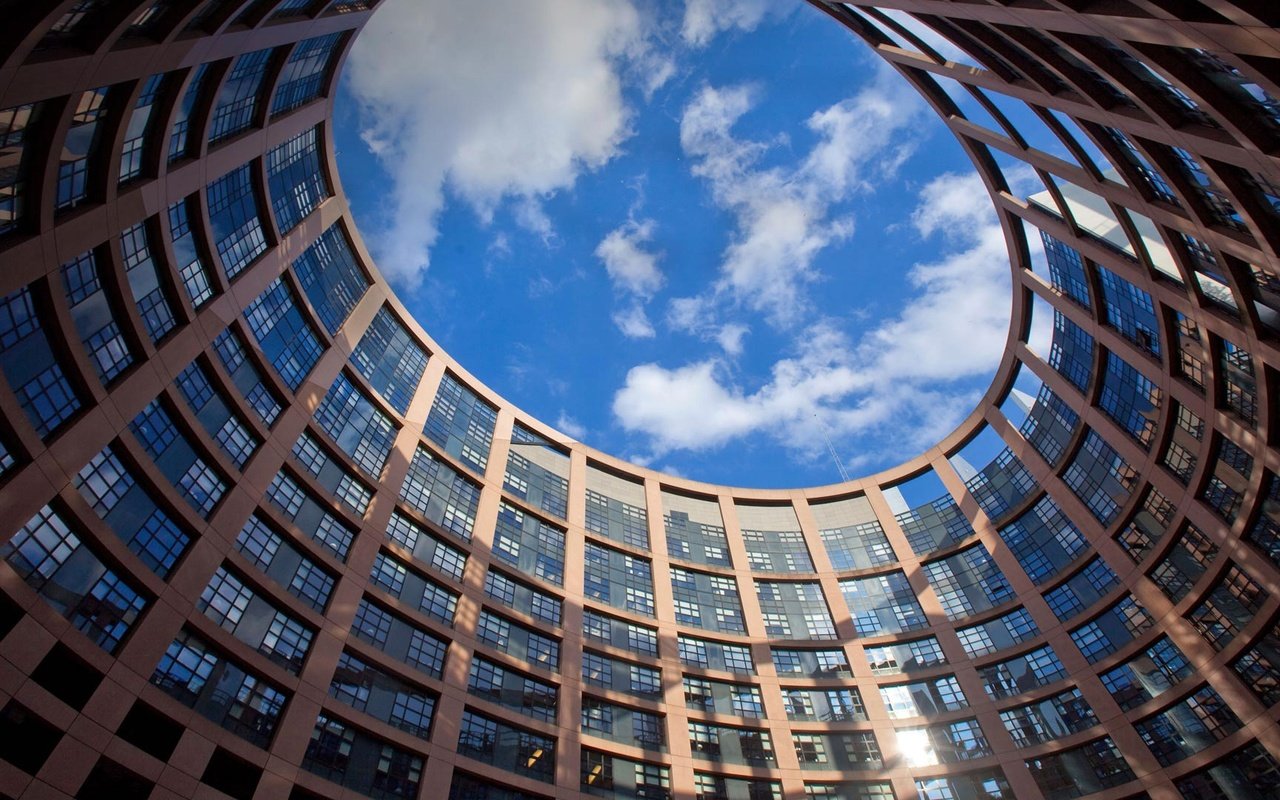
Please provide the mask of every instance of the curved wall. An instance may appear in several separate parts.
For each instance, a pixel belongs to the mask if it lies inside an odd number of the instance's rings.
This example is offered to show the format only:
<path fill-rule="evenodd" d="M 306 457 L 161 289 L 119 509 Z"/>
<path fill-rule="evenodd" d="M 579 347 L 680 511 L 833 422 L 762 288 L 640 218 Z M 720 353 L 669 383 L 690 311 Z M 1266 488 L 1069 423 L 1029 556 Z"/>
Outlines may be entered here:
<path fill-rule="evenodd" d="M 1276 448 L 1280 290 L 1280 15 L 1264 0 L 1145 2 L 887 0 L 950 41 L 946 44 L 896 11 L 813 1 L 897 68 L 939 112 L 986 181 L 1009 243 L 1015 288 L 1010 343 L 990 392 L 957 432 L 894 470 L 838 486 L 770 492 L 705 485 L 637 468 L 564 438 L 484 387 L 439 349 L 392 294 L 363 247 L 337 180 L 330 135 L 331 100 L 344 53 L 373 10 L 371 0 L 63 0 L 49 5 L 0 2 L 0 473 L 0 797 L 357 797 L 999 798 L 1273 797 L 1280 751 L 1280 455 Z M 1054 321 L 1052 351 L 1037 354 L 1025 343 L 1033 325 Z M 972 452 L 1000 453 L 977 468 Z"/>

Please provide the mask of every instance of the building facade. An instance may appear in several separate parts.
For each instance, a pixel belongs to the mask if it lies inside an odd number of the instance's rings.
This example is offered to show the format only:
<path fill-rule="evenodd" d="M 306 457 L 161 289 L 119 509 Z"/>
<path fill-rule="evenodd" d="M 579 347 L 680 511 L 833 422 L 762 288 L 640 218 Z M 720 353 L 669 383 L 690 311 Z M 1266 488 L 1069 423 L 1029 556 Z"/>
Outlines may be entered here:
<path fill-rule="evenodd" d="M 886 0 L 877 6 L 810 0 L 899 71 L 939 113 L 987 184 L 1008 244 L 1014 286 L 1009 343 L 990 390 L 971 416 L 936 447 L 878 475 L 833 486 L 770 492 L 708 485 L 643 470 L 568 439 L 479 383 L 435 344 L 386 285 L 359 238 L 334 167 L 331 113 L 337 75 L 375 0 L 0 0 L 0 696 L 0 798 L 683 798 L 879 800 L 1273 798 L 1280 783 L 1280 15 L 1273 0 Z M 1033 322 L 1054 327 L 1049 353 L 1027 345 Z"/>

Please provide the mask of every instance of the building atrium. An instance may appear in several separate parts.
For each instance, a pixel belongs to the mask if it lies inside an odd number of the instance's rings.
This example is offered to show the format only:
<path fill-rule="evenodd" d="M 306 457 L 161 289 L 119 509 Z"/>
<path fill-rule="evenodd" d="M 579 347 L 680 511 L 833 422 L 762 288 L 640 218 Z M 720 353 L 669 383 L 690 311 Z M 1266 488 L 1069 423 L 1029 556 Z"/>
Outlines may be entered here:
<path fill-rule="evenodd" d="M 1013 288 L 1008 343 L 988 392 L 966 420 L 934 447 L 887 471 L 829 486 L 768 491 L 711 485 L 638 467 L 565 436 L 476 380 L 407 310 L 368 254 L 337 176 L 332 110 L 345 57 L 379 4 L 371 0 L 0 0 L 0 798 L 315 800 L 319 798 L 759 800 L 1262 800 L 1280 797 L 1280 13 L 1276 0 L 884 0 L 876 5 L 806 0 L 847 32 L 850 54 L 874 51 L 926 100 L 982 176 L 1007 243 Z M 1048 353 L 1029 345 L 1033 324 L 1053 321 Z M 989 461 L 971 457 L 977 441 L 998 442 Z M 1017 194 L 1012 169 L 1043 188 Z"/>

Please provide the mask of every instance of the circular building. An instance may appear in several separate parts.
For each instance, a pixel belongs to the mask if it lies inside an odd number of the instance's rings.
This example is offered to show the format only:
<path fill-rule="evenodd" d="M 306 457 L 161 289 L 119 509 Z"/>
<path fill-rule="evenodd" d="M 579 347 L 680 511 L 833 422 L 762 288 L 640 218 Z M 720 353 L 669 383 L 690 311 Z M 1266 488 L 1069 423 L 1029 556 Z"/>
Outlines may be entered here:
<path fill-rule="evenodd" d="M 979 408 L 939 445 L 891 470 L 838 485 L 785 491 L 741 490 L 652 473 L 570 440 L 480 384 L 407 313 L 367 254 L 339 184 L 332 145 L 332 97 L 345 54 L 377 5 L 370 0 L 0 0 L 0 710 L 0 798 L 616 798 L 877 800 L 1275 798 L 1280 779 L 1280 256 L 1280 11 L 1272 0 L 885 0 L 877 6 L 810 0 L 918 89 L 970 156 L 1000 217 L 1013 271 L 1012 322 L 1000 369 Z M 1001 163 L 1034 175 L 1040 190 L 1015 195 Z M 1027 346 L 1033 320 L 1054 327 L 1049 353 Z M 965 455 L 978 440 L 998 444 L 988 464 Z"/>

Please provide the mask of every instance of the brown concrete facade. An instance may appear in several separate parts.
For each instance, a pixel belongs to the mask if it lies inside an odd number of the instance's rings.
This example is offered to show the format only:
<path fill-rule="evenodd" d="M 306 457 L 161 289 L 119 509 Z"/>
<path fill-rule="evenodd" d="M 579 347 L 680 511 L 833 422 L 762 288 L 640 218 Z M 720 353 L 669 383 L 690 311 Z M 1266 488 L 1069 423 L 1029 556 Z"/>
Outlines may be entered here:
<path fill-rule="evenodd" d="M 247 0 L 0 0 L 0 298 L 29 297 L 48 358 L 58 363 L 79 407 L 41 431 L 33 414 L 20 349 L 39 344 L 30 324 L 0 324 L 0 798 L 626 797 L 711 798 L 1101 798 L 1274 798 L 1280 775 L 1280 80 L 1280 13 L 1269 0 L 1047 0 L 810 2 L 893 65 L 935 109 L 982 175 L 1006 235 L 1014 286 L 1008 346 L 988 394 L 955 433 L 891 470 L 836 486 L 761 491 L 709 485 L 639 468 L 567 438 L 486 388 L 438 346 L 393 294 L 364 247 L 338 180 L 329 121 L 341 63 L 376 2 Z M 187 542 L 174 562 L 157 569 L 135 532 L 78 478 L 108 448 Z M 402 413 L 351 359 L 385 307 L 430 357 Z M 303 252 L 338 225 L 368 283 L 331 334 L 298 265 Z M 320 350 L 299 381 L 284 376 L 245 312 L 282 276 Z M 314 128 L 329 195 L 289 231 L 274 207 L 269 162 L 277 147 Z M 249 163 L 263 250 L 233 276 L 206 186 Z M 381 467 L 371 473 L 316 416 L 341 375 L 392 428 Z M 66 266 L 88 252 L 132 362 L 107 379 L 90 349 Z M 461 384 L 493 419 L 479 464 L 423 432 L 442 415 L 444 383 Z M 403 489 L 420 450 L 474 497 L 467 537 Z M 159 399 L 191 458 L 223 482 L 207 508 L 135 422 Z M 253 518 L 331 581 L 318 604 L 267 568 L 243 540 Z M 737 587 L 741 633 L 688 621 L 671 570 Z M 246 606 L 307 631 L 299 653 L 283 657 L 279 630 L 251 639 L 208 592 L 228 572 L 255 598 Z M 359 632 L 368 603 L 447 649 L 438 673 L 419 667 Z M 179 386 L 194 361 L 254 446 L 238 459 Z M 304 103 L 272 113 L 299 43 L 341 33 Z M 524 568 L 503 531 L 515 514 L 559 534 L 560 574 Z M 122 236 L 142 222 L 172 324 L 157 337 Z M 210 144 L 213 123 L 249 54 L 268 51 L 244 126 Z M 478 662 L 553 688 L 551 707 L 475 688 Z M 591 574 L 601 551 L 618 564 L 647 565 L 649 604 L 622 602 L 622 576 L 602 593 Z M 1052 314 L 1088 338 L 1073 379 L 1063 332 L 1049 354 L 1027 346 L 1036 314 Z M 231 328 L 278 411 L 267 420 L 215 343 Z M 780 583 L 806 597 L 831 628 L 774 622 L 764 606 Z M 120 180 L 131 120 L 152 76 L 161 76 L 135 176 Z M 186 199 L 195 257 L 207 267 L 208 297 L 195 300 L 169 208 Z M 444 617 L 376 577 L 387 562 L 455 599 Z M 130 586 L 137 614 L 67 573 L 85 556 Z M 682 513 L 723 534 L 722 556 L 698 559 L 674 541 Z M 494 617 L 559 647 L 553 664 L 479 630 Z M 598 658 L 661 671 L 656 691 L 601 684 Z M 452 574 L 388 529 L 400 518 L 466 561 Z M 1004 460 L 974 475 L 953 457 L 988 430 L 1008 447 Z M 852 713 L 804 713 L 787 692 L 858 692 Z M 746 649 L 750 667 L 712 666 L 685 652 L 695 641 Z M 1040 231 L 1081 256 L 1078 282 L 1040 255 Z M 904 512 L 898 488 L 931 473 L 946 492 Z M 599 496 L 640 521 L 628 539 L 600 529 Z M 1043 386 L 1029 423 L 1012 420 L 1010 393 L 1025 380 Z M 1044 190 L 1016 196 L 999 164 L 1027 164 Z M 846 667 L 792 672 L 793 652 L 843 655 Z M 185 636 L 204 649 L 179 686 L 170 655 Z M 563 488 L 563 506 L 538 501 L 512 469 Z M 309 502 L 302 516 L 270 497 L 283 473 Z M 1129 409 L 1138 390 L 1115 383 L 1114 357 L 1140 372 L 1145 403 Z M 52 512 L 75 537 L 51 548 L 36 518 Z M 1021 633 L 981 645 L 975 630 L 1017 619 Z M 352 535 L 339 555 L 313 528 L 318 518 Z M 97 125 L 77 184 L 75 126 Z M 1054 450 L 1045 445 L 1050 397 L 1066 409 Z M 928 642 L 935 654 L 888 661 L 885 648 Z M 917 604 L 873 601 L 900 576 Z M 310 471 L 297 446 L 306 434 L 329 466 Z M 924 546 L 931 507 L 954 532 Z M 526 603 L 531 591 L 560 606 L 557 624 Z M 331 488 L 337 474 L 366 491 L 355 505 Z M 490 586 L 493 573 L 522 586 L 511 604 Z M 656 735 L 627 734 L 625 719 L 657 719 Z M 411 725 L 402 708 L 425 697 L 427 724 Z M 233 674 L 226 692 L 203 690 L 200 676 Z M 172 133 L 183 124 L 192 146 L 169 159 Z M 1018 126 L 1019 114 L 1034 117 L 1058 147 Z M 1049 651 L 1055 666 L 1001 668 Z M 874 565 L 839 553 L 879 545 Z M 782 541 L 809 560 L 781 568 Z M 700 679 L 715 684 L 716 702 L 694 699 Z M 607 616 L 613 640 L 583 631 Z M 477 717 L 495 724 L 493 738 L 475 737 Z M 657 643 L 624 646 L 628 629 Z M 956 49 L 934 50 L 929 27 Z"/>

